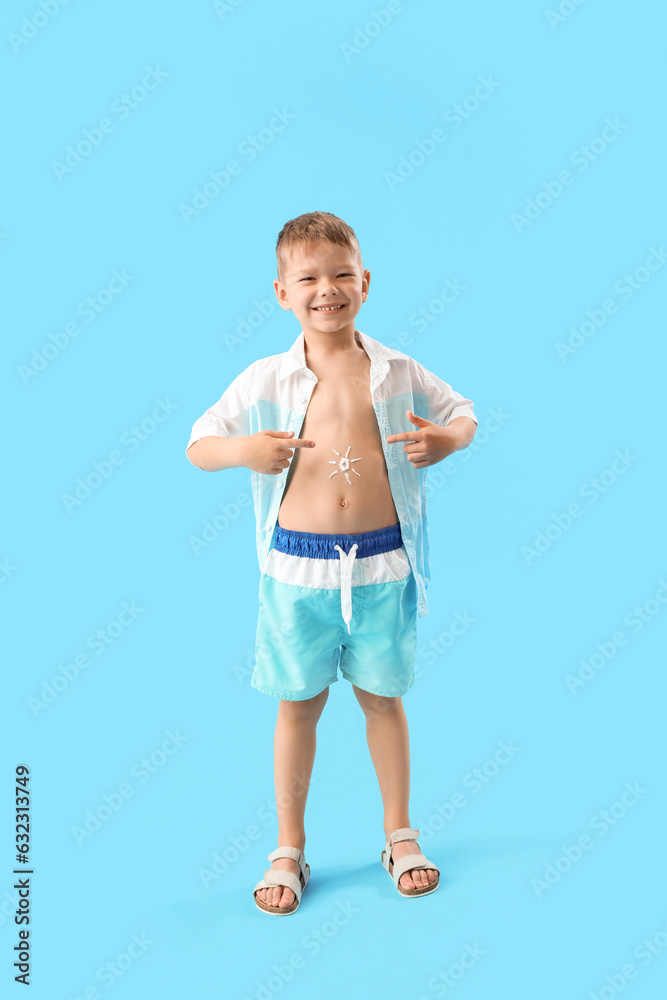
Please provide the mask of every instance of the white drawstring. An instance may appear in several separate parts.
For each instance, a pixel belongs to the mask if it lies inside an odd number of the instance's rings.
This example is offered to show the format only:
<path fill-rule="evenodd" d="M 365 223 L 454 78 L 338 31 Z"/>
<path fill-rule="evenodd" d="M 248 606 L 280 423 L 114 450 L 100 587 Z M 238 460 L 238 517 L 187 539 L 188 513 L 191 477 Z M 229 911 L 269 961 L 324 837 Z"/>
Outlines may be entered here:
<path fill-rule="evenodd" d="M 354 560 L 356 556 L 356 552 L 359 545 L 355 542 L 347 555 L 339 544 L 333 547 L 339 551 L 341 564 L 341 607 L 343 619 L 347 625 L 348 634 L 351 634 L 350 627 L 350 622 L 352 614 L 351 605 L 351 584 Z"/>

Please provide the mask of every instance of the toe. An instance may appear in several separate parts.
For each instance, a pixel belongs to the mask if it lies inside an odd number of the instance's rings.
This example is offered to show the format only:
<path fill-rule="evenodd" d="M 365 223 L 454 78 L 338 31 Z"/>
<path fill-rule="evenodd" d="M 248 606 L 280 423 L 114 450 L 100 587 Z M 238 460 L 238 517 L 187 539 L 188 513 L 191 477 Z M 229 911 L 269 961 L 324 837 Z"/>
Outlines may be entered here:
<path fill-rule="evenodd" d="M 436 880 L 437 872 L 432 869 L 411 869 L 410 871 L 403 874 L 399 880 L 401 887 L 408 890 L 425 888 L 432 884 Z"/>
<path fill-rule="evenodd" d="M 295 902 L 296 898 L 294 890 L 283 884 L 280 883 L 257 890 L 256 894 L 256 898 L 266 906 L 276 909 L 285 909 L 291 906 Z M 299 870 L 297 864 L 292 861 L 281 863 L 279 859 L 277 862 L 272 865 L 272 871 L 290 871 L 298 875 Z M 297 871 L 293 872 L 296 867 Z"/>
<path fill-rule="evenodd" d="M 293 891 L 289 887 L 285 887 L 283 891 L 282 896 L 280 902 L 280 907 L 285 907 L 289 906 L 293 903 L 295 899 L 295 895 Z"/>
<path fill-rule="evenodd" d="M 416 888 L 416 887 L 410 873 L 407 872 L 403 874 L 399 880 L 400 885 L 404 888 L 410 890 Z"/>
<path fill-rule="evenodd" d="M 289 887 L 275 886 L 276 887 L 263 888 L 256 891 L 256 897 L 266 905 L 278 908 L 285 908 L 291 905 L 296 898 L 294 892 Z"/>

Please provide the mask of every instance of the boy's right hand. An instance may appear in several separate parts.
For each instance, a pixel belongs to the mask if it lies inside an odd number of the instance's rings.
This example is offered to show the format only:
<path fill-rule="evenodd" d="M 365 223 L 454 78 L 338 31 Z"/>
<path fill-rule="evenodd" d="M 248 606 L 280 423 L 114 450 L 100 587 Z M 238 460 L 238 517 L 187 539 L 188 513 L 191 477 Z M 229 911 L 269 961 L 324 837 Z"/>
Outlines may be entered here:
<path fill-rule="evenodd" d="M 244 458 L 243 465 L 259 473 L 276 475 L 282 473 L 290 464 L 294 448 L 303 447 L 315 447 L 315 441 L 304 439 L 292 439 L 293 431 L 278 431 L 264 430 L 248 436 L 247 441 L 247 447 L 244 451 Z"/>

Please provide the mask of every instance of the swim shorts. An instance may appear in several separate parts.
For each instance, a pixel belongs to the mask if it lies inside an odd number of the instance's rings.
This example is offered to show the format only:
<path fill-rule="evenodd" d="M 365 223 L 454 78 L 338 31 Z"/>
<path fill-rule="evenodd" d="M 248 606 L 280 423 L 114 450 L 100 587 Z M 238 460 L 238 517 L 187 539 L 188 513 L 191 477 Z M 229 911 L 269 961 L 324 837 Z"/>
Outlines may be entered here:
<path fill-rule="evenodd" d="M 250 684 L 259 691 L 283 700 L 304 700 L 315 696 L 336 680 L 339 665 L 344 678 L 367 692 L 389 697 L 401 696 L 413 685 L 416 650 L 417 595 L 416 582 L 397 525 L 357 534 L 329 534 L 305 532 L 275 527 L 274 541 L 261 572 L 254 670 Z"/>

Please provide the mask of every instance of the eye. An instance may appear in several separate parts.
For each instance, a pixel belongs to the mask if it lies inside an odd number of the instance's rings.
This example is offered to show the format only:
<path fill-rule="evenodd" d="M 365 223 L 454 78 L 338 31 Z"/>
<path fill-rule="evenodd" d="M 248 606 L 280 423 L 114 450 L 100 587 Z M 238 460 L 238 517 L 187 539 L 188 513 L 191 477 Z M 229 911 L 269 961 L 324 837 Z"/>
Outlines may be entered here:
<path fill-rule="evenodd" d="M 350 272 L 342 272 L 337 275 L 337 277 L 348 276 L 354 276 L 354 274 Z M 313 280 L 313 276 L 305 276 L 298 280 L 300 281 L 298 282 Z"/>

